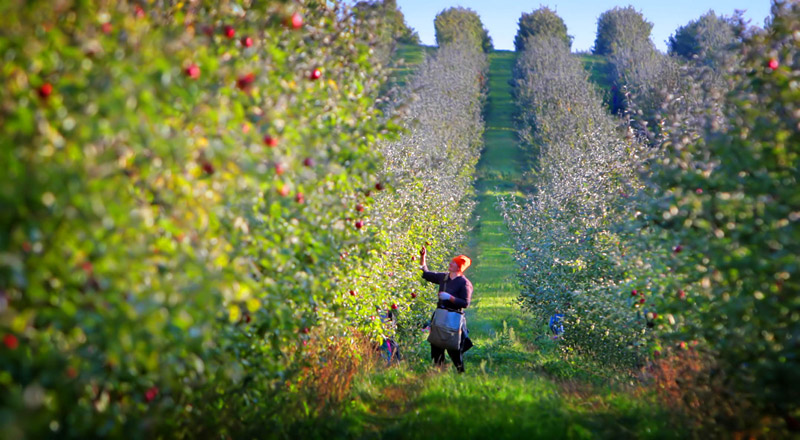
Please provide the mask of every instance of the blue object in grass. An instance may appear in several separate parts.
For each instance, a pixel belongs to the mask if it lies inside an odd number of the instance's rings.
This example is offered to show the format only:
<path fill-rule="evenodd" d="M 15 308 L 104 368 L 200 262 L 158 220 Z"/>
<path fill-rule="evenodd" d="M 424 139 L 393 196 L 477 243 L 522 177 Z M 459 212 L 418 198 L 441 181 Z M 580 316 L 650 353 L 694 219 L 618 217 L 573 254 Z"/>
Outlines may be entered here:
<path fill-rule="evenodd" d="M 549 327 L 552 333 L 556 335 L 560 335 L 563 334 L 564 330 L 563 326 L 562 319 L 565 315 L 557 313 L 550 317 L 549 323 Z"/>

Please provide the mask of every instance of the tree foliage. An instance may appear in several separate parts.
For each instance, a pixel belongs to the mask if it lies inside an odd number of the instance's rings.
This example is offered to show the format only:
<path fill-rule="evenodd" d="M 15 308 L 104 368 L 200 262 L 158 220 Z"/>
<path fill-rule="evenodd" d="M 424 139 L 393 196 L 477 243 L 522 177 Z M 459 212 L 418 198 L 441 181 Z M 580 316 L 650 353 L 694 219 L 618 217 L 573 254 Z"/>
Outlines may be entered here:
<path fill-rule="evenodd" d="M 670 54 L 681 56 L 687 59 L 723 48 L 735 42 L 734 26 L 730 21 L 721 16 L 717 16 L 712 9 L 698 19 L 690 21 L 687 25 L 679 27 L 674 34 L 668 40 L 668 49 Z"/>
<path fill-rule="evenodd" d="M 640 186 L 635 171 L 641 145 L 630 138 L 624 139 L 618 134 L 614 118 L 606 113 L 600 93 L 592 87 L 579 59 L 571 55 L 564 39 L 550 35 L 530 36 L 526 48 L 519 56 L 514 73 L 515 98 L 518 116 L 518 131 L 534 159 L 535 191 L 522 203 L 507 201 L 503 204 L 506 221 L 515 239 L 524 307 L 544 322 L 555 313 L 562 313 L 569 329 L 563 336 L 563 348 L 595 356 L 612 366 L 634 366 L 643 354 L 648 329 L 641 305 L 618 291 L 625 277 L 611 258 L 618 249 L 617 227 L 627 217 L 626 196 Z"/>
<path fill-rule="evenodd" d="M 650 40 L 650 35 L 653 25 L 645 19 L 641 13 L 637 11 L 631 6 L 623 7 L 616 7 L 601 14 L 598 19 L 597 34 L 593 50 L 594 53 L 604 55 L 612 53 L 615 45 L 621 45 L 628 46 Z"/>
<path fill-rule="evenodd" d="M 394 332 L 379 318 L 388 311 L 421 310 L 434 298 L 409 294 L 422 285 L 413 257 L 421 242 L 430 241 L 432 264 L 443 261 L 470 208 L 424 192 L 451 189 L 437 186 L 439 175 L 411 173 L 378 142 L 398 136 L 397 117 L 377 111 L 386 71 L 374 57 L 378 31 L 338 2 L 254 2 L 162 2 L 152 8 L 121 0 L 106 2 L 5 2 L 0 7 L 2 67 L 0 159 L 0 317 L 0 438 L 168 437 L 172 438 L 255 437 L 266 428 L 286 429 L 294 418 L 308 412 L 303 370 L 332 362 L 329 349 L 366 337 L 378 341 Z M 442 79 L 426 78 L 429 94 L 443 86 L 468 104 L 454 107 L 470 117 L 469 130 L 444 136 L 431 150 L 462 165 L 457 176 L 443 181 L 467 189 L 480 125 L 471 110 L 480 107 L 480 58 L 458 53 L 441 59 L 475 59 L 469 73 L 438 65 Z M 408 217 L 409 202 L 393 189 L 394 182 L 445 212 L 451 216 Z M 416 204 L 412 212 L 430 213 Z M 436 112 L 450 122 L 445 109 Z"/>
<path fill-rule="evenodd" d="M 657 107 L 648 102 L 650 95 L 630 92 L 627 97 L 634 113 L 643 108 L 657 109 L 663 132 L 643 145 L 632 126 L 621 141 L 584 109 L 592 102 L 580 99 L 581 77 L 569 74 L 571 60 L 545 43 L 527 48 L 537 55 L 521 54 L 515 92 L 521 108 L 533 114 L 524 120 L 535 126 L 531 136 L 539 156 L 538 189 L 523 205 L 505 204 L 507 221 L 517 239 L 524 304 L 543 319 L 555 312 L 564 313 L 566 321 L 562 347 L 596 355 L 610 363 L 624 364 L 694 359 L 692 367 L 681 371 L 675 390 L 705 436 L 716 437 L 743 431 L 788 438 L 787 424 L 791 427 L 799 413 L 797 390 L 788 384 L 797 382 L 800 309 L 797 280 L 800 207 L 796 196 L 800 123 L 796 109 L 800 36 L 800 4 L 775 1 L 768 29 L 747 36 L 736 50 L 738 62 L 724 67 L 726 87 L 705 78 L 714 71 L 706 66 L 689 63 L 676 70 L 676 82 L 661 81 Z M 577 112 L 585 122 L 571 122 L 571 112 Z M 698 89 L 686 85 L 695 79 Z M 583 133 L 581 127 L 597 127 Z M 618 149 L 603 146 L 622 144 Z"/>
<path fill-rule="evenodd" d="M 398 8 L 396 0 L 369 0 L 367 1 L 360 1 L 355 4 L 354 11 L 366 20 L 375 20 L 377 24 L 376 28 L 381 29 L 386 33 L 385 38 L 397 43 L 412 44 L 420 44 L 419 34 L 412 28 L 407 25 L 402 11 Z"/>
<path fill-rule="evenodd" d="M 435 33 L 437 45 L 441 46 L 445 44 L 463 39 L 480 48 L 485 52 L 489 52 L 493 49 L 492 40 L 482 23 L 478 14 L 474 11 L 468 8 L 458 7 L 451 7 L 438 13 L 434 21 Z"/>
<path fill-rule="evenodd" d="M 547 7 L 542 7 L 530 13 L 522 13 L 518 23 L 518 30 L 514 40 L 515 51 L 522 52 L 525 48 L 527 38 L 531 36 L 537 36 L 550 35 L 561 39 L 571 47 L 572 37 L 567 34 L 567 27 L 561 18 L 552 10 Z"/>
<path fill-rule="evenodd" d="M 694 338 L 703 342 L 726 376 L 726 387 L 753 407 L 752 414 L 735 416 L 726 420 L 738 430 L 757 423 L 758 414 L 787 415 L 797 412 L 800 395 L 790 384 L 799 380 L 798 337 L 800 333 L 800 285 L 797 280 L 800 231 L 800 201 L 797 197 L 797 170 L 800 165 L 800 116 L 795 109 L 800 96 L 795 85 L 800 78 L 800 6 L 795 2 L 774 2 L 771 24 L 765 31 L 746 39 L 741 49 L 742 61 L 732 75 L 735 86 L 726 98 L 730 103 L 725 109 L 726 125 L 709 128 L 696 139 L 677 130 L 662 146 L 666 154 L 655 169 L 654 180 L 660 190 L 645 208 L 646 227 L 653 230 L 647 247 L 673 249 L 668 275 L 646 274 L 668 309 L 680 315 L 679 323 L 667 332 L 671 341 Z M 687 300 L 677 300 L 677 291 L 686 292 Z M 648 251 L 641 249 L 644 258 L 649 258 Z"/>

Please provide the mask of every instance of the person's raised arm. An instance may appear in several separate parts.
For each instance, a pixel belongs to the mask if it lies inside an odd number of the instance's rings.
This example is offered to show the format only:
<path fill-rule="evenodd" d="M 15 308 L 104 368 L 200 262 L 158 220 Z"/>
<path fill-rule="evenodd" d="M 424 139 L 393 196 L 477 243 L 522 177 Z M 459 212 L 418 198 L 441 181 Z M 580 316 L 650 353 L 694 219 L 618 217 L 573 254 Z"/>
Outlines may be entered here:
<path fill-rule="evenodd" d="M 420 251 L 420 261 L 421 265 L 420 268 L 422 271 L 422 278 L 429 282 L 437 284 L 441 284 L 445 279 L 448 274 L 446 273 L 430 272 L 427 266 L 426 259 L 426 249 L 423 245 Z"/>

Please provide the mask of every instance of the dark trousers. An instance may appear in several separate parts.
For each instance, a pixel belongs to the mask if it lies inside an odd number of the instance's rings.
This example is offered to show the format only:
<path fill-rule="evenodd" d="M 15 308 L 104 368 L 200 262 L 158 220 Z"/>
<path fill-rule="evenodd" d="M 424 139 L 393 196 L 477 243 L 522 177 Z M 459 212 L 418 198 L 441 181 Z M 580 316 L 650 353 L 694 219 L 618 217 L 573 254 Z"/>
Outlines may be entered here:
<path fill-rule="evenodd" d="M 454 364 L 459 372 L 464 372 L 463 357 L 463 352 L 460 350 L 456 350 L 448 349 L 446 350 Z M 445 360 L 445 349 L 431 345 L 431 356 L 433 361 L 435 365 L 440 365 L 444 364 Z"/>

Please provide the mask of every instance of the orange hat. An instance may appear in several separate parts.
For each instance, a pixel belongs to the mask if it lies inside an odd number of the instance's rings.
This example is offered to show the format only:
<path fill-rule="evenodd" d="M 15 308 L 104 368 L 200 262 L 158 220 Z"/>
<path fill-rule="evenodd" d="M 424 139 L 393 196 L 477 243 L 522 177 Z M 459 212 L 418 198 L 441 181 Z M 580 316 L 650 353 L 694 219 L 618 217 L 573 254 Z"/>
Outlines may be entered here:
<path fill-rule="evenodd" d="M 465 255 L 460 255 L 455 257 L 454 257 L 452 261 L 456 263 L 459 266 L 461 273 L 469 267 L 471 263 L 471 259 Z"/>

